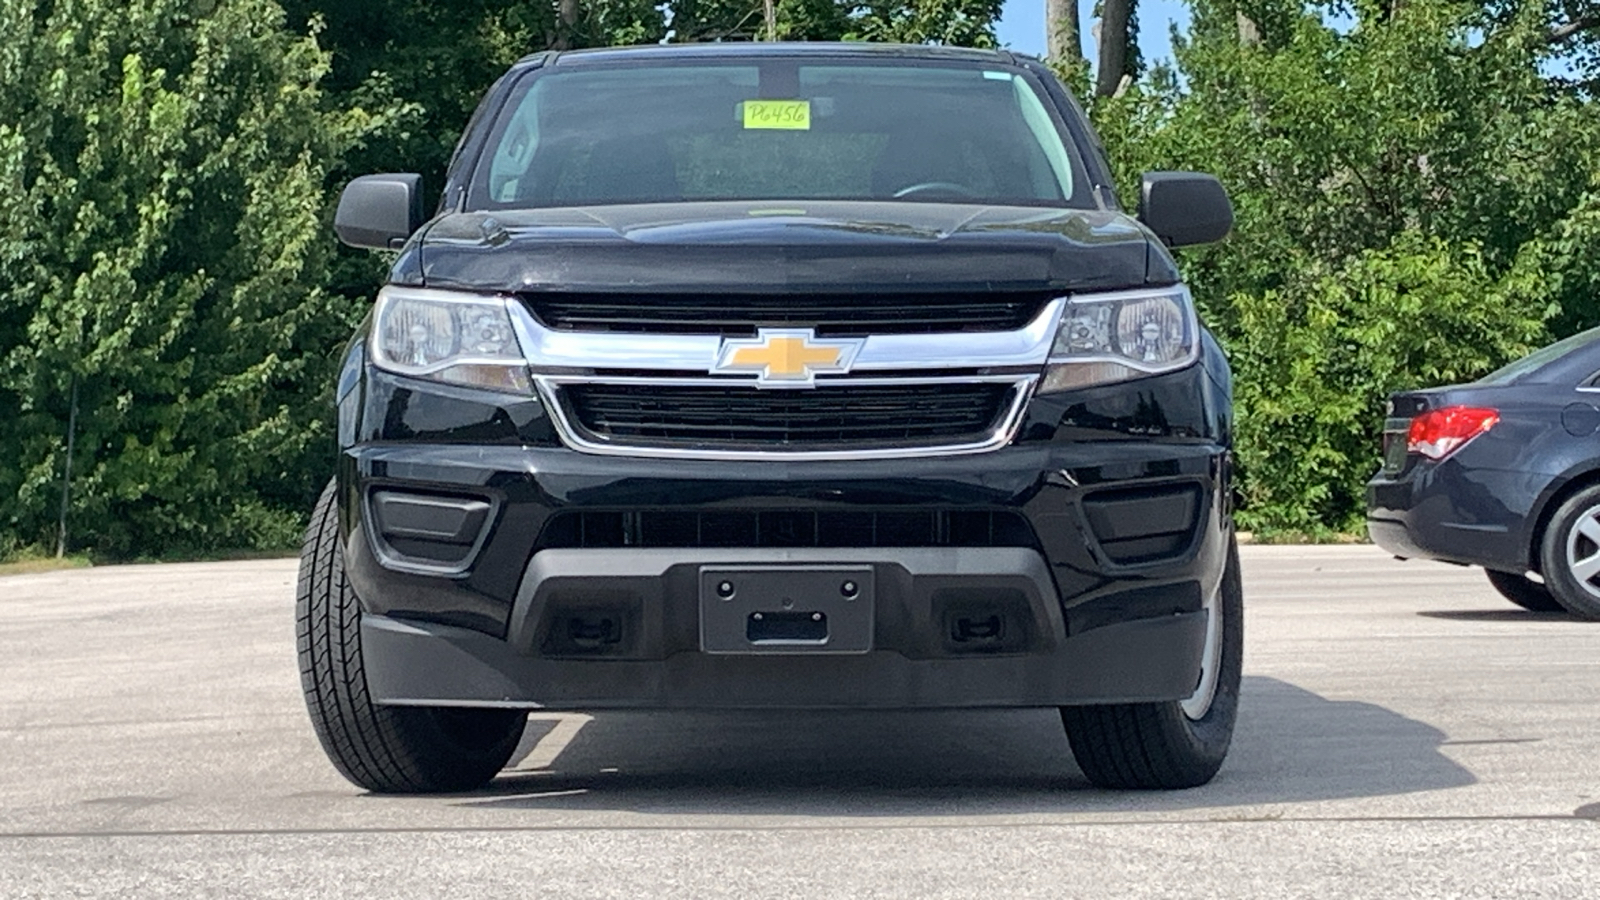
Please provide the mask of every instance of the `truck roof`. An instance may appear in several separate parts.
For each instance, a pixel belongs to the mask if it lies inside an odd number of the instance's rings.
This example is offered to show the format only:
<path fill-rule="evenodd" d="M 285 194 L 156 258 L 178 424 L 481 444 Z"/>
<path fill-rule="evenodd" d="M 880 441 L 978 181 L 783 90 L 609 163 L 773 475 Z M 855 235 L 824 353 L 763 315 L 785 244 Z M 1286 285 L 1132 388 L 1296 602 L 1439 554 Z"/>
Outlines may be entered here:
<path fill-rule="evenodd" d="M 756 59 L 781 57 L 824 58 L 855 57 L 969 61 L 977 63 L 1015 63 L 1018 57 L 1009 51 L 926 45 L 850 42 L 726 42 L 707 43 L 659 44 L 593 48 L 565 51 L 547 51 L 524 57 L 515 66 L 521 68 L 543 63 L 563 65 L 630 60 L 695 59 Z"/>

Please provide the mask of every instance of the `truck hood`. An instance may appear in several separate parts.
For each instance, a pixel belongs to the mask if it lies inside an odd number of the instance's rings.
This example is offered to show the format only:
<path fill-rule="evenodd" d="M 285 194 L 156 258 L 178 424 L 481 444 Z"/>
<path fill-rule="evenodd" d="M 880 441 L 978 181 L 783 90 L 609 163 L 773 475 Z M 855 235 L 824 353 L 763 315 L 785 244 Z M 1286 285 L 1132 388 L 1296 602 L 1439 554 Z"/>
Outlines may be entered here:
<path fill-rule="evenodd" d="M 456 213 L 443 215 L 420 232 L 397 262 L 393 280 L 436 287 L 492 291 L 832 291 L 929 289 L 952 290 L 1105 290 L 1176 281 L 1171 258 L 1134 219 L 1116 212 L 932 203 L 806 202 L 707 202 Z"/>

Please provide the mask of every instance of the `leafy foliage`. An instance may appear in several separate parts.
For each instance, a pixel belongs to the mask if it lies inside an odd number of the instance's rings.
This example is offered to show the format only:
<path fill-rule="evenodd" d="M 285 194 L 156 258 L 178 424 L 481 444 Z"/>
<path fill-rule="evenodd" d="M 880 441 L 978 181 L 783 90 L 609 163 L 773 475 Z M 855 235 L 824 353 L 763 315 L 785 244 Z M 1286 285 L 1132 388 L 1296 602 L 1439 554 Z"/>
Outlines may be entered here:
<path fill-rule="evenodd" d="M 1543 341 L 1540 317 L 1527 312 L 1524 299 L 1492 281 L 1479 250 L 1407 231 L 1385 249 L 1364 251 L 1333 268 L 1317 262 L 1279 288 L 1231 295 L 1229 308 L 1237 327 L 1229 343 L 1238 407 L 1237 436 L 1246 477 L 1241 487 L 1250 525 L 1311 533 L 1323 528 L 1348 531 L 1358 529 L 1365 481 L 1377 467 L 1377 435 L 1383 416 L 1382 399 L 1395 390 L 1422 385 L 1459 383 L 1479 376 Z"/>
<path fill-rule="evenodd" d="M 893 0 L 893 2 L 869 2 L 861 5 L 861 11 L 854 17 L 855 29 L 850 36 L 862 40 L 909 43 L 926 43 L 930 42 L 979 47 L 996 47 L 992 27 L 1001 12 L 1004 0 Z"/>
<path fill-rule="evenodd" d="M 78 405 L 71 521 L 74 543 L 114 555 L 289 543 L 330 459 L 325 421 L 331 357 L 359 312 L 332 302 L 323 287 L 330 250 L 324 232 L 329 167 L 357 138 L 382 126 L 382 118 L 354 108 L 330 114 L 318 86 L 328 60 L 312 38 L 283 31 L 281 10 L 267 0 L 236 0 L 197 16 L 198 3 L 175 0 L 137 2 L 0 0 L 0 181 L 8 200 L 0 209 L 0 459 L 0 556 L 26 545 L 52 545 L 73 395 Z"/>
<path fill-rule="evenodd" d="M 1481 5 L 1443 0 L 1354 4 L 1352 23 L 1332 16 L 1347 7 L 1288 0 L 1196 0 L 1193 31 L 1176 45 L 1177 69 L 1155 71 L 1125 97 L 1097 100 L 1093 112 L 1128 195 L 1144 169 L 1189 168 L 1216 173 L 1230 189 L 1238 213 L 1235 235 L 1221 246 L 1186 252 L 1186 269 L 1208 321 L 1231 352 L 1237 372 L 1245 524 L 1261 529 L 1357 528 L 1362 510 L 1362 484 L 1376 468 L 1384 397 L 1393 390 L 1470 380 L 1548 339 L 1600 321 L 1592 256 L 1597 245 L 1595 180 L 1600 124 L 1592 98 L 1546 73 L 1570 59 L 1565 45 L 1551 45 L 1544 11 L 1498 17 Z"/>

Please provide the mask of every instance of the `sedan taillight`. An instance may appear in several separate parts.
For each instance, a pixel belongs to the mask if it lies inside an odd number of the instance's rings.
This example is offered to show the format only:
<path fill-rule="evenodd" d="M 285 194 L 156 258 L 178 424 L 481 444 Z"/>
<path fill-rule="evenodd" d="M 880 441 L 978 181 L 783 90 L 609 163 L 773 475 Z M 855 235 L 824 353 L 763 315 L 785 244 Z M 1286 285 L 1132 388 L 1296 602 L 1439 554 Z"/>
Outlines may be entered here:
<path fill-rule="evenodd" d="M 1407 450 L 1440 461 L 1455 452 L 1476 436 L 1487 431 L 1499 421 L 1498 411 L 1490 408 L 1452 406 L 1425 412 L 1412 419 L 1409 428 Z"/>

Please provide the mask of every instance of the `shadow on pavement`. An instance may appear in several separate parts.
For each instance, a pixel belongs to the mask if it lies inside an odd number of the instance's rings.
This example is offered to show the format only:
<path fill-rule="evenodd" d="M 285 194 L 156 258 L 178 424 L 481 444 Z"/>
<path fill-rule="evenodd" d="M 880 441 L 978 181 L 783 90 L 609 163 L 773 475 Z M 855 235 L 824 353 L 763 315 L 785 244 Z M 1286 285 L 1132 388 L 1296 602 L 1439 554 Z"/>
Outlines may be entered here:
<path fill-rule="evenodd" d="M 1212 785 L 1190 791 L 1137 793 L 1102 792 L 1088 784 L 1074 766 L 1058 717 L 1053 710 L 846 712 L 600 713 L 579 728 L 559 754 L 532 753 L 549 761 L 548 769 L 509 770 L 483 791 L 455 798 L 467 808 L 514 810 L 621 810 L 661 814 L 841 816 L 882 817 L 1105 811 L 1169 810 L 1394 795 L 1474 784 L 1475 776 L 1439 752 L 1445 736 L 1439 729 L 1370 703 L 1330 700 L 1275 678 L 1247 677 L 1243 689 L 1241 717 L 1230 759 Z M 547 735 L 552 723 L 534 721 L 532 739 Z"/>
<path fill-rule="evenodd" d="M 1572 623 L 1577 620 L 1563 612 L 1537 612 L 1514 608 L 1490 610 L 1475 609 L 1459 610 L 1426 610 L 1417 612 L 1417 616 L 1452 621 L 1525 623 L 1542 622 Z"/>

